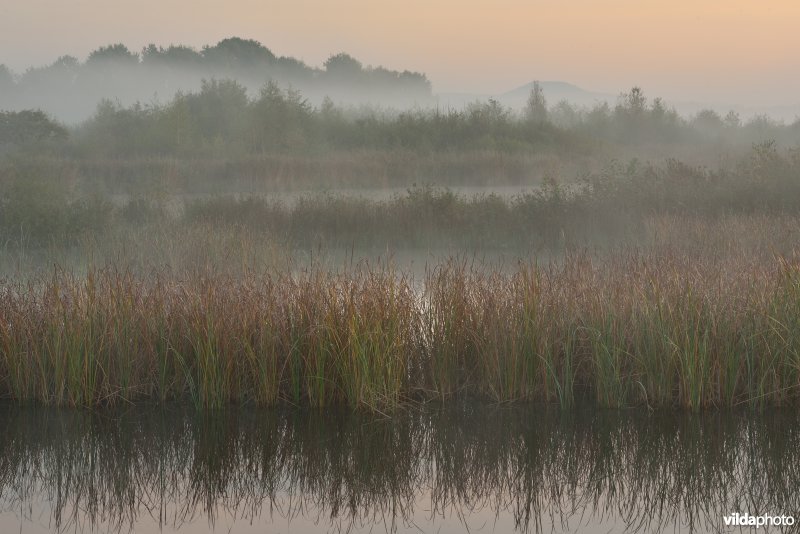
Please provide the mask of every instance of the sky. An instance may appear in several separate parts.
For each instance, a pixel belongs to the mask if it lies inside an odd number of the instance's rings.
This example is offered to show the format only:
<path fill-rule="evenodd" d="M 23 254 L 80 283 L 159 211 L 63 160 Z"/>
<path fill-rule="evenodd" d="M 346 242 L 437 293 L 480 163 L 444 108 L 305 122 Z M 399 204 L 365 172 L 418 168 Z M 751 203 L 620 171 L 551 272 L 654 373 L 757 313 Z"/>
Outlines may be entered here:
<path fill-rule="evenodd" d="M 800 104 L 800 1 L 794 0 L 398 0 L 135 0 L 3 0 L 0 4 L 0 61 L 17 71 L 50 63 L 65 53 L 82 59 L 99 46 L 120 42 L 137 51 L 147 44 L 185 44 L 198 47 L 232 36 L 258 40 L 278 55 L 293 56 L 319 67 L 330 54 L 345 51 L 368 65 L 426 72 L 436 92 L 464 92 L 498 94 L 537 79 L 570 82 L 588 90 L 615 94 L 638 84 L 650 95 L 677 101 L 719 102 L 746 105 Z"/>

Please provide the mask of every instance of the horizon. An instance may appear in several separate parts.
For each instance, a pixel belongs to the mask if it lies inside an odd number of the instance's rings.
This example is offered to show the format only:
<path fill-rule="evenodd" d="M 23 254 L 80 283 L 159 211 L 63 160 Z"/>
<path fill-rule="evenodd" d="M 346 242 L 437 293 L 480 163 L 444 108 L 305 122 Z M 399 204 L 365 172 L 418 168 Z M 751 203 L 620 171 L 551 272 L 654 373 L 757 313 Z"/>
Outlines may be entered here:
<path fill-rule="evenodd" d="M 84 59 L 93 49 L 120 42 L 136 53 L 149 43 L 164 46 L 181 43 L 198 49 L 232 36 L 257 40 L 277 55 L 295 57 L 316 68 L 329 56 L 344 51 L 368 65 L 426 73 L 435 93 L 504 94 L 536 79 L 566 82 L 592 92 L 616 94 L 633 86 L 672 102 L 695 102 L 743 106 L 793 106 L 800 103 L 800 60 L 792 53 L 800 42 L 794 33 L 794 21 L 800 19 L 800 6 L 786 1 L 763 5 L 741 0 L 726 3 L 724 11 L 711 5 L 698 6 L 688 0 L 645 6 L 631 0 L 613 0 L 600 7 L 587 0 L 557 6 L 513 0 L 503 0 L 488 10 L 482 2 L 422 4 L 390 1 L 376 7 L 362 0 L 351 0 L 332 6 L 311 0 L 291 3 L 277 2 L 267 6 L 247 0 L 238 0 L 233 8 L 221 12 L 214 2 L 191 3 L 191 18 L 176 31 L 173 20 L 186 14 L 189 3 L 177 0 L 164 4 L 148 0 L 126 8 L 105 5 L 97 0 L 88 0 L 69 6 L 52 0 L 39 0 L 0 7 L 0 60 L 19 75 L 28 68 L 48 65 L 64 54 Z"/>

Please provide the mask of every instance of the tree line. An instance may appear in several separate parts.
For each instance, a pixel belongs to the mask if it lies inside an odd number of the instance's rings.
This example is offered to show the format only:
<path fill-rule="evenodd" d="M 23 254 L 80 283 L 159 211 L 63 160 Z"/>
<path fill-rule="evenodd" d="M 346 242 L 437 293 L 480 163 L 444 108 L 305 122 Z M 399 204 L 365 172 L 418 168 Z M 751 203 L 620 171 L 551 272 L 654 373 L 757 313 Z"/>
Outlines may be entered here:
<path fill-rule="evenodd" d="M 202 79 L 234 79 L 254 91 L 270 80 L 285 86 L 292 86 L 309 96 L 326 94 L 337 100 L 346 102 L 351 99 L 400 100 L 408 103 L 429 101 L 432 96 L 430 83 L 424 73 L 392 70 L 382 67 L 366 66 L 347 53 L 332 54 L 321 68 L 312 67 L 293 57 L 278 56 L 258 41 L 233 37 L 198 50 L 184 45 L 157 46 L 150 44 L 137 53 L 120 43 L 101 47 L 91 52 L 84 61 L 69 55 L 62 56 L 49 65 L 31 68 L 17 75 L 4 65 L 0 65 L 0 109 L 19 109 L 43 107 L 65 121 L 76 122 L 88 117 L 102 98 L 114 98 L 126 105 L 139 101 L 170 100 L 177 91 L 198 90 Z"/>
<path fill-rule="evenodd" d="M 563 101 L 549 108 L 538 84 L 534 85 L 527 107 L 519 113 L 493 100 L 477 101 L 461 109 L 419 108 L 401 111 L 337 105 L 329 97 L 314 105 L 298 89 L 283 88 L 272 80 L 264 84 L 254 97 L 241 82 L 229 79 L 202 80 L 199 91 L 178 92 L 169 103 L 139 103 L 127 106 L 110 99 L 101 100 L 93 115 L 80 125 L 67 128 L 40 111 L 0 112 L 0 147 L 24 146 L 45 140 L 56 146 L 69 146 L 77 154 L 89 157 L 188 156 L 212 155 L 234 157 L 247 154 L 294 153 L 304 156 L 331 150 L 397 150 L 421 153 L 485 150 L 513 153 L 532 152 L 542 149 L 588 154 L 602 146 L 665 147 L 703 143 L 732 147 L 773 140 L 784 146 L 800 146 L 800 120 L 788 125 L 761 116 L 743 122 L 734 112 L 724 117 L 709 109 L 690 117 L 684 118 L 658 98 L 649 101 L 638 87 L 622 94 L 614 108 L 603 101 L 592 108 L 580 108 Z"/>

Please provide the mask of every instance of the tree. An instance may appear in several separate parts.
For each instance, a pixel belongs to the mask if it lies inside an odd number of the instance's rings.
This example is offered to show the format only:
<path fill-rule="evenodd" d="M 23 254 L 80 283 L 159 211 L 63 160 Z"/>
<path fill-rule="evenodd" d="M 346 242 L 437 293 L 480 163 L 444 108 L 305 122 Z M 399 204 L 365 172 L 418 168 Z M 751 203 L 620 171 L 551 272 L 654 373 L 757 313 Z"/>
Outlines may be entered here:
<path fill-rule="evenodd" d="M 15 84 L 13 76 L 10 70 L 6 65 L 0 63 L 0 96 L 4 95 L 13 88 Z"/>
<path fill-rule="evenodd" d="M 531 122 L 538 123 L 542 123 L 547 121 L 547 102 L 543 92 L 543 90 L 539 81 L 534 81 L 526 104 L 525 113 L 526 119 Z"/>
<path fill-rule="evenodd" d="M 652 102 L 650 110 L 652 119 L 656 122 L 660 122 L 664 119 L 667 114 L 667 110 L 661 97 L 656 97 Z"/>
<path fill-rule="evenodd" d="M 157 47 L 153 43 L 143 49 L 142 54 L 142 60 L 145 65 L 157 64 L 177 68 L 186 68 L 198 66 L 203 60 L 203 56 L 194 49 L 190 47 L 181 45 L 172 45 L 167 48 Z"/>
<path fill-rule="evenodd" d="M 432 84 L 424 73 L 416 72 L 406 70 L 400 73 L 399 80 L 403 85 L 403 89 L 406 90 L 412 88 L 417 89 L 422 94 L 426 96 L 432 96 Z"/>
<path fill-rule="evenodd" d="M 61 87 L 66 87 L 74 84 L 79 75 L 80 67 L 80 62 L 73 56 L 66 55 L 60 57 L 50 66 L 46 69 L 51 82 Z"/>
<path fill-rule="evenodd" d="M 480 135 L 486 134 L 508 123 L 511 113 L 509 109 L 505 107 L 496 99 L 491 98 L 486 102 L 474 102 L 467 107 L 468 119 L 475 134 Z"/>
<path fill-rule="evenodd" d="M 17 112 L 0 112 L 0 144 L 21 144 L 51 140 L 65 140 L 68 135 L 67 129 L 53 120 L 40 110 L 24 110 Z"/>
<path fill-rule="evenodd" d="M 128 66 L 136 65 L 139 61 L 139 56 L 128 49 L 125 45 L 118 43 L 99 48 L 90 53 L 86 62 L 86 66 L 99 66 L 111 63 Z"/>
<path fill-rule="evenodd" d="M 645 141 L 654 134 L 647 107 L 647 100 L 641 88 L 635 86 L 627 93 L 620 93 L 614 112 L 616 134 L 620 139 L 629 142 L 637 143 Z M 659 104 L 656 108 L 657 112 L 664 107 Z"/>
<path fill-rule="evenodd" d="M 327 74 L 342 78 L 357 78 L 362 72 L 363 66 L 360 62 L 345 52 L 330 56 L 324 63 Z"/>
<path fill-rule="evenodd" d="M 77 71 L 80 66 L 79 60 L 75 56 L 65 55 L 60 57 L 50 66 L 53 68 L 58 68 L 71 71 Z"/>
<path fill-rule="evenodd" d="M 234 143 L 240 141 L 239 136 L 243 134 L 246 128 L 249 103 L 246 88 L 234 80 L 227 79 L 223 80 L 210 79 L 202 81 L 201 89 L 199 93 L 182 96 L 179 103 L 176 99 L 176 104 L 185 105 L 189 115 L 193 120 L 195 129 L 192 133 L 200 138 L 213 141 L 218 137 L 221 141 Z"/>
<path fill-rule="evenodd" d="M 741 120 L 739 114 L 733 110 L 730 110 L 726 115 L 723 120 L 726 127 L 730 129 L 738 129 L 741 125 Z"/>
<path fill-rule="evenodd" d="M 53 63 L 45 67 L 30 68 L 20 77 L 19 82 L 20 87 L 24 87 L 23 91 L 31 91 L 38 92 L 50 90 L 51 94 L 56 94 L 74 84 L 79 74 L 80 68 L 80 64 L 76 58 L 71 56 L 62 56 Z"/>
<path fill-rule="evenodd" d="M 622 93 L 619 99 L 619 103 L 616 111 L 633 116 L 642 116 L 645 112 L 647 100 L 641 88 L 639 87 L 633 87 L 629 93 Z"/>
<path fill-rule="evenodd" d="M 578 110 L 574 107 L 566 100 L 561 99 L 552 110 L 550 120 L 556 125 L 562 128 L 573 128 L 577 126 L 581 120 L 581 116 Z"/>
<path fill-rule="evenodd" d="M 586 126 L 596 135 L 604 135 L 611 124 L 611 109 L 607 101 L 602 101 L 595 104 L 586 116 Z"/>
<path fill-rule="evenodd" d="M 213 47 L 205 47 L 202 52 L 203 57 L 209 62 L 218 66 L 224 66 L 230 68 L 244 68 L 269 65 L 276 61 L 276 56 L 259 42 L 254 40 L 233 37 L 222 40 Z"/>
<path fill-rule="evenodd" d="M 261 151 L 276 148 L 299 148 L 305 145 L 307 137 L 306 133 L 311 122 L 312 108 L 297 90 L 283 91 L 275 82 L 270 81 L 261 89 L 259 98 L 252 105 L 250 115 L 253 125 L 252 129 L 254 146 Z"/>
<path fill-rule="evenodd" d="M 711 109 L 704 109 L 700 111 L 693 117 L 692 122 L 693 126 L 698 129 L 707 133 L 715 133 L 721 130 L 724 126 L 724 121 L 720 115 L 715 111 Z"/>

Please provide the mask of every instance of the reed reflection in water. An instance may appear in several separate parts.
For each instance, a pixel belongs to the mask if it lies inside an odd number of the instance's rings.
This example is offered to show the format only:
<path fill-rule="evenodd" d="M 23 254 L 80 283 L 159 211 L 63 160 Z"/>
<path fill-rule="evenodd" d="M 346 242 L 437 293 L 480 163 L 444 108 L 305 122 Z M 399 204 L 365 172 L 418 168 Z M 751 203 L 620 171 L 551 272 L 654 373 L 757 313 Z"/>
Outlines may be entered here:
<path fill-rule="evenodd" d="M 343 411 L 233 410 L 202 414 L 177 408 L 88 413 L 78 411 L 0 406 L 0 532 L 77 531 L 200 531 L 359 532 L 440 532 L 569 531 L 594 532 L 721 531 L 723 516 L 734 512 L 793 514 L 800 512 L 800 419 L 795 412 L 678 414 L 670 412 L 576 410 L 565 412 L 527 406 L 498 407 L 466 404 L 455 407 L 411 410 L 389 418 Z"/>

